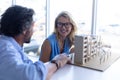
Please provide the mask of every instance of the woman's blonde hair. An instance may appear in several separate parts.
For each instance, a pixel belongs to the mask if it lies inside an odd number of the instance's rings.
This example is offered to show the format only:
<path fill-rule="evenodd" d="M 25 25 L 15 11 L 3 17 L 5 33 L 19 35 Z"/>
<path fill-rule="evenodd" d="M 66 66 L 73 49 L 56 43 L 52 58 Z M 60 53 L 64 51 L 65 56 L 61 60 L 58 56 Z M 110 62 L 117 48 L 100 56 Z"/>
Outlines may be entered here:
<path fill-rule="evenodd" d="M 73 19 L 72 18 L 72 17 L 69 12 L 65 11 L 62 12 L 56 17 L 54 27 L 54 32 L 57 36 L 58 41 L 60 39 L 59 35 L 60 36 L 57 30 L 57 24 L 58 20 L 60 17 L 64 17 L 68 19 L 72 25 L 72 28 L 70 34 L 69 33 L 68 38 L 70 41 L 70 45 L 72 45 L 74 43 L 75 33 L 77 29 L 77 27 Z"/>

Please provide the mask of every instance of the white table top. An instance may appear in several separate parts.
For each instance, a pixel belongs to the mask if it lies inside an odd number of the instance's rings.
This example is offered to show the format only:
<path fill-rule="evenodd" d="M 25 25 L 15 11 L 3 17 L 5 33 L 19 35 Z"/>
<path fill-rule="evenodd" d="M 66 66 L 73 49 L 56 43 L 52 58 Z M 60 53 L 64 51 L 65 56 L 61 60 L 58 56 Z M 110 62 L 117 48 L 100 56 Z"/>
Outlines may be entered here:
<path fill-rule="evenodd" d="M 120 59 L 119 59 L 111 65 L 108 69 L 103 72 L 98 71 L 90 69 L 77 66 L 66 64 L 68 65 L 66 65 L 62 68 L 61 68 L 56 72 L 55 73 L 51 78 L 50 80 L 120 80 Z"/>

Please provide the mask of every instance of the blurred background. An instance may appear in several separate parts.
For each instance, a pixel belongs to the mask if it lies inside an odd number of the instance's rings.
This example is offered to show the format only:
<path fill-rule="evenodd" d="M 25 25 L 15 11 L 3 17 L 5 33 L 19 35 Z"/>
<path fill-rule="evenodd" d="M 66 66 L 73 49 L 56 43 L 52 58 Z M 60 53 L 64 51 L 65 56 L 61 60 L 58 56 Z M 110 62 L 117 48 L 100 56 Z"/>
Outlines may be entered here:
<path fill-rule="evenodd" d="M 35 31 L 32 37 L 31 42 L 32 43 L 26 44 L 24 46 L 25 52 L 30 55 L 35 56 L 39 53 L 37 52 L 40 51 L 41 44 L 42 44 L 44 39 L 52 33 L 54 28 L 54 21 L 57 15 L 62 11 L 66 11 L 70 12 L 77 25 L 78 30 L 77 35 L 85 34 L 88 35 L 97 35 L 101 36 L 101 37 L 106 44 L 111 45 L 112 53 L 119 53 L 120 55 L 119 49 L 120 49 L 119 45 L 120 46 L 120 9 L 119 11 L 120 4 L 119 6 L 120 0 L 0 0 L 0 16 L 9 6 L 16 5 L 20 5 L 32 8 L 34 9 L 36 14 L 34 17 L 35 21 L 36 21 L 35 26 Z"/>

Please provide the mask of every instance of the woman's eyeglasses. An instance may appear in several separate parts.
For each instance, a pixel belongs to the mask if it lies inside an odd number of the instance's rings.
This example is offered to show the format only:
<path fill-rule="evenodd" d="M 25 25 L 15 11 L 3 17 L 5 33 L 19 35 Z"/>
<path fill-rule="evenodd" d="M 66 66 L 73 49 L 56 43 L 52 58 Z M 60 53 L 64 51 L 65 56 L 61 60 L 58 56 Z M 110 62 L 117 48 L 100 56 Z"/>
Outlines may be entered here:
<path fill-rule="evenodd" d="M 69 22 L 65 23 L 59 22 L 57 23 L 57 27 L 61 27 L 65 26 L 67 28 L 71 27 L 73 25 Z"/>

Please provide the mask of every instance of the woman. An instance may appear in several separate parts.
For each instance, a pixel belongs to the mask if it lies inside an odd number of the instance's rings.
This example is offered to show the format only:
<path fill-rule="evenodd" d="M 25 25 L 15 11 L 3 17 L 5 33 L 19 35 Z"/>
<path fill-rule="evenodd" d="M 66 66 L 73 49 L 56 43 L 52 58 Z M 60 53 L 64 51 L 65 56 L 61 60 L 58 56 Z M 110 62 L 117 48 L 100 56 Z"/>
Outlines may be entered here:
<path fill-rule="evenodd" d="M 69 13 L 65 11 L 63 12 L 61 12 L 57 17 L 55 20 L 55 24 L 54 31 L 43 43 L 41 48 L 40 59 L 40 60 L 44 62 L 50 61 L 54 58 L 53 57 L 59 54 L 65 53 L 68 54 L 73 52 L 74 50 L 74 48 L 72 47 L 74 43 L 74 40 L 76 29 L 77 28 L 75 23 L 72 18 L 71 18 Z"/>

